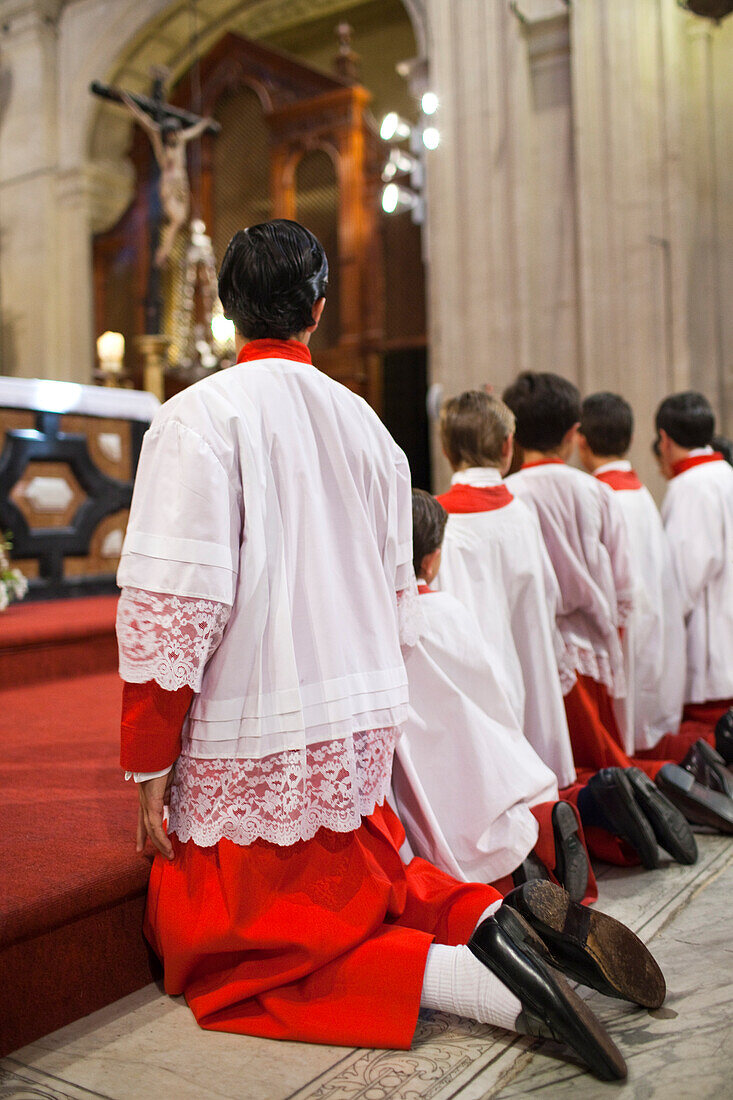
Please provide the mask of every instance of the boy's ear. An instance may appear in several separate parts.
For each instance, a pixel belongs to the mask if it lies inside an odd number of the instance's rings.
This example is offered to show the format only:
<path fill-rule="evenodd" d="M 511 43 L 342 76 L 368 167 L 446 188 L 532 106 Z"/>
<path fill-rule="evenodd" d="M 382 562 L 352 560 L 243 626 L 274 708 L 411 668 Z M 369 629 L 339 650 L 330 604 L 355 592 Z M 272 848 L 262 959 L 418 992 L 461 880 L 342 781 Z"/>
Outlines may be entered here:
<path fill-rule="evenodd" d="M 315 331 L 320 321 L 326 301 L 325 297 L 320 297 L 314 304 L 312 311 L 312 316 L 314 321 L 313 325 L 308 327 L 307 332 L 311 333 Z"/>
<path fill-rule="evenodd" d="M 420 575 L 429 583 L 434 579 L 437 574 L 440 561 L 442 547 L 439 546 L 433 551 L 423 557 L 420 566 Z"/>

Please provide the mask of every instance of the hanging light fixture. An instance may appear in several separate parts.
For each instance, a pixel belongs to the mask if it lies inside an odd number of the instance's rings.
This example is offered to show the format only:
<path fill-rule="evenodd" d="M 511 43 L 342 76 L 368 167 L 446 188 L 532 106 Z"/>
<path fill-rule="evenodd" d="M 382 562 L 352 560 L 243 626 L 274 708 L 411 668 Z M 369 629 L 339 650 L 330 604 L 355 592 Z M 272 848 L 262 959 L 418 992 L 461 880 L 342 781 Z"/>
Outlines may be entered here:
<path fill-rule="evenodd" d="M 422 132 L 422 140 L 426 149 L 431 150 L 435 150 L 440 143 L 440 133 L 436 127 L 432 126 L 427 126 Z"/>
<path fill-rule="evenodd" d="M 412 212 L 413 219 L 417 224 L 423 221 L 424 205 L 421 197 L 410 189 L 391 182 L 386 185 L 382 192 L 382 210 L 388 214 L 398 214 L 408 210 Z"/>
<path fill-rule="evenodd" d="M 421 98 L 421 108 L 424 115 L 432 116 L 438 110 L 439 104 L 438 96 L 433 91 L 426 91 Z"/>
<path fill-rule="evenodd" d="M 399 175 L 418 173 L 421 168 L 421 164 L 418 158 L 396 147 L 391 149 L 389 157 L 381 173 L 381 177 L 384 182 L 389 182 Z"/>
<path fill-rule="evenodd" d="M 410 123 L 400 117 L 396 112 L 392 111 L 385 115 L 380 128 L 380 137 L 385 141 L 402 141 L 408 138 L 413 130 Z"/>

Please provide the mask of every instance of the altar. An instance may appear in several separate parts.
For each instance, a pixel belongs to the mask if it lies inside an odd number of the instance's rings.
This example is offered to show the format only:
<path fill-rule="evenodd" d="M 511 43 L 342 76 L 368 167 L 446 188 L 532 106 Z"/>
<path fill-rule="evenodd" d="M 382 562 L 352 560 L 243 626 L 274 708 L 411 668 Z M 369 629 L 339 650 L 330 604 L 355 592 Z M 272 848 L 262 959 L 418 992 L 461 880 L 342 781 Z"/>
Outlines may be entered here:
<path fill-rule="evenodd" d="M 30 599 L 116 592 L 115 577 L 128 517 L 134 478 L 144 434 L 160 402 L 148 392 L 81 385 L 76 383 L 0 376 L 0 531 L 11 534 L 13 564 L 28 578 Z"/>

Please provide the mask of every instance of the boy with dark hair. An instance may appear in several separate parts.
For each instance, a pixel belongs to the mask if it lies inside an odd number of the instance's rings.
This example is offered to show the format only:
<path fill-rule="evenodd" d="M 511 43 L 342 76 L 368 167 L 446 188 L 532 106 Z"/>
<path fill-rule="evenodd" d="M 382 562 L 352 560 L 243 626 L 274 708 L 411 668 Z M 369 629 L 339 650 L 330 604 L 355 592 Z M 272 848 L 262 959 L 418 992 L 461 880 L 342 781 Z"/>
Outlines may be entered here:
<path fill-rule="evenodd" d="M 656 505 L 625 457 L 630 447 L 633 433 L 633 415 L 630 405 L 619 395 L 603 392 L 588 396 L 583 402 L 577 442 L 578 455 L 585 469 L 615 493 L 627 532 L 634 585 L 634 607 L 624 639 L 627 661 L 627 708 L 625 716 L 626 751 L 631 754 L 653 750 L 656 757 L 680 760 L 697 738 L 678 734 L 682 713 L 686 666 L 684 628 L 680 596 L 668 543 Z"/>
<path fill-rule="evenodd" d="M 390 785 L 392 756 L 407 703 L 407 679 L 400 648 L 399 618 L 416 586 L 412 569 L 410 479 L 406 460 L 367 403 L 313 367 L 307 345 L 323 311 L 327 263 L 320 242 L 301 225 L 280 219 L 238 233 L 222 264 L 221 301 L 237 327 L 238 365 L 184 390 L 160 409 L 145 437 L 119 575 L 118 633 L 124 690 L 121 763 L 135 773 L 140 803 L 138 848 L 148 835 L 156 848 L 144 931 L 163 961 L 167 992 L 182 993 L 203 1028 L 274 1038 L 364 1046 L 410 1047 L 420 1005 L 456 1012 L 499 1026 L 553 1035 L 572 1046 L 601 1077 L 623 1077 L 626 1067 L 609 1037 L 564 982 L 545 965 L 547 950 L 525 918 L 535 923 L 534 900 L 566 913 L 573 904 L 554 883 L 521 890 L 505 905 L 491 886 L 458 882 L 419 858 L 406 866 L 398 855 L 405 833 L 384 799 Z M 603 917 L 612 987 L 648 1005 L 662 1004 L 664 979 L 643 945 L 623 926 Z M 606 984 L 592 958 L 593 926 L 571 944 L 561 933 L 552 943 L 552 958 L 577 974 L 579 949 L 586 980 Z M 168 829 L 162 824 L 166 787 L 171 791 Z"/>
<path fill-rule="evenodd" d="M 661 513 L 671 549 L 686 626 L 687 672 L 684 695 L 687 718 L 716 722 L 716 748 L 728 763 L 733 762 L 733 671 L 733 469 L 711 445 L 715 430 L 715 416 L 707 399 L 700 393 L 688 391 L 666 397 L 657 410 L 656 425 L 661 463 L 669 482 Z"/>
<path fill-rule="evenodd" d="M 614 701 L 626 698 L 626 687 L 621 633 L 628 623 L 633 604 L 633 580 L 623 517 L 616 497 L 600 481 L 568 466 L 580 424 L 580 396 L 576 386 L 556 375 L 525 372 L 504 392 L 504 399 L 516 416 L 516 435 L 525 452 L 523 468 L 508 478 L 505 486 L 535 510 L 561 593 L 556 618 L 577 675 L 577 682 L 564 698 L 576 768 L 604 769 L 627 766 L 632 762 L 623 749 L 623 735 L 619 729 Z M 691 774 L 663 759 L 638 759 L 634 761 L 653 780 L 664 766 L 663 789 L 691 820 L 700 821 L 700 814 L 726 831 L 731 831 L 733 801 L 702 786 Z"/>

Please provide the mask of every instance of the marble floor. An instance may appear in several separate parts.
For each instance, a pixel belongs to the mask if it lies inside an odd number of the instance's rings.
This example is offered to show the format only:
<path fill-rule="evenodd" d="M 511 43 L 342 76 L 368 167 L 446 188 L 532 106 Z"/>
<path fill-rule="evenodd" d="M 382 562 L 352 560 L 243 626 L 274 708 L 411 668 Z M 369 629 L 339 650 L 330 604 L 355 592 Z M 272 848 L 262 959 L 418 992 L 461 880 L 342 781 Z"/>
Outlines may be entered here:
<path fill-rule="evenodd" d="M 594 1010 L 609 1027 L 628 1063 L 629 1077 L 624 1084 L 605 1085 L 565 1058 L 552 1043 L 532 1041 L 435 1012 L 421 1019 L 413 1048 L 407 1053 L 309 1046 L 201 1032 L 181 999 L 167 998 L 155 984 L 0 1060 L 0 1100 L 133 1100 L 175 1095 L 176 1100 L 413 1100 L 501 1100 L 544 1093 L 554 1100 L 568 1096 L 585 1100 L 612 1096 L 638 1100 L 675 1095 L 684 1100 L 711 1100 L 733 1095 L 733 950 L 727 936 L 728 907 L 733 897 L 733 838 L 699 836 L 700 859 L 693 868 L 667 863 L 653 873 L 608 868 L 600 875 L 601 907 L 630 924 L 651 947 L 666 975 L 669 996 L 661 1010 L 650 1012 L 583 990 Z"/>

